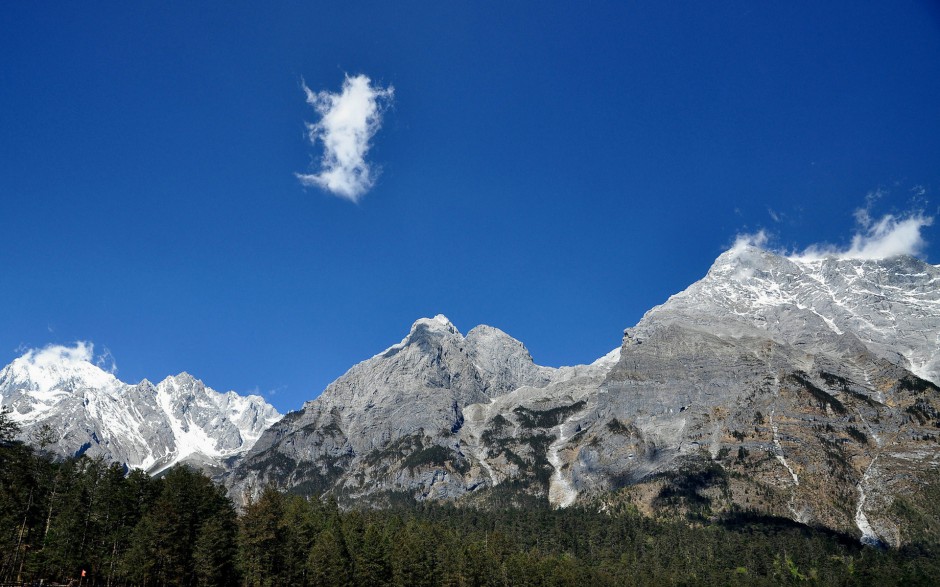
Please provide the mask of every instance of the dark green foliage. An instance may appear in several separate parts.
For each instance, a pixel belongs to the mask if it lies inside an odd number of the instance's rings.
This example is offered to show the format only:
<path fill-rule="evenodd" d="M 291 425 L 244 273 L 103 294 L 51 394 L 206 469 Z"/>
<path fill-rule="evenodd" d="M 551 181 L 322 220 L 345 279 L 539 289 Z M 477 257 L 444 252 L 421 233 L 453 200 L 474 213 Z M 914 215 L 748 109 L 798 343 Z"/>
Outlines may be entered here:
<path fill-rule="evenodd" d="M 502 431 L 506 428 L 511 426 L 511 423 L 505 417 L 500 414 L 498 414 L 490 420 L 491 424 L 491 429 L 498 431 Z"/>
<path fill-rule="evenodd" d="M 828 406 L 835 412 L 839 414 L 846 414 L 847 410 L 843 404 L 833 396 L 820 388 L 813 383 L 806 377 L 805 373 L 797 372 L 788 376 L 787 379 L 798 385 L 798 390 L 807 393 L 817 400 L 821 408 Z"/>
<path fill-rule="evenodd" d="M 631 431 L 630 427 L 626 426 L 617 418 L 612 418 L 606 425 L 607 429 L 611 432 L 615 434 L 622 435 L 630 435 Z"/>
<path fill-rule="evenodd" d="M 661 476 L 660 502 L 693 513 L 693 525 L 677 517 L 660 521 L 642 516 L 627 505 L 551 510 L 544 500 L 527 494 L 523 483 L 508 480 L 487 492 L 484 509 L 413 502 L 385 509 L 341 510 L 333 499 L 309 499 L 268 487 L 247 504 L 239 519 L 223 491 L 202 474 L 182 466 L 157 479 L 85 458 L 56 463 L 8 440 L 0 446 L 0 581 L 66 581 L 86 569 L 85 586 L 181 586 L 448 585 L 538 586 L 703 585 L 776 585 L 799 582 L 826 585 L 928 585 L 940 575 L 940 474 L 932 474 L 914 495 L 899 496 L 891 506 L 909 546 L 894 551 L 861 547 L 854 538 L 740 510 L 718 519 L 707 515 L 710 497 L 728 487 L 726 473 L 708 459 L 689 459 L 678 472 Z M 538 462 L 553 437 L 535 434 L 526 440 Z"/>
<path fill-rule="evenodd" d="M 543 485 L 547 485 L 550 477 L 554 470 L 547 458 L 548 447 L 555 440 L 555 436 L 546 435 L 541 433 L 535 434 L 528 432 L 518 438 L 506 437 L 495 439 L 490 439 L 491 444 L 487 454 L 492 458 L 501 454 L 511 463 L 515 464 L 523 475 L 534 478 Z"/>
<path fill-rule="evenodd" d="M 853 439 L 862 444 L 868 444 L 868 439 L 867 435 L 854 426 L 849 425 L 846 429 L 846 431 Z"/>
<path fill-rule="evenodd" d="M 927 545 L 940 545 L 940 471 L 934 469 L 928 475 L 924 483 L 912 495 L 897 496 L 891 506 L 891 513 L 901 520 L 899 527 L 905 541 L 916 544 Z"/>
<path fill-rule="evenodd" d="M 507 461 L 517 466 L 522 474 L 528 477 L 536 479 L 540 484 L 547 485 L 550 477 L 554 470 L 547 459 L 547 451 L 550 444 L 554 441 L 556 437 L 539 433 L 525 432 L 519 437 L 507 436 L 499 437 L 492 433 L 492 430 L 488 430 L 482 434 L 482 439 L 488 448 L 487 453 L 490 458 L 495 458 L 501 455 L 505 457 Z"/>
<path fill-rule="evenodd" d="M 561 406 L 547 410 L 530 410 L 521 406 L 517 407 L 512 411 L 516 415 L 521 426 L 528 429 L 537 428 L 550 428 L 556 426 L 564 421 L 568 416 L 581 410 L 587 403 L 583 400 L 568 406 Z"/>
<path fill-rule="evenodd" d="M 936 394 L 940 394 L 940 388 L 931 382 L 920 378 L 912 374 L 907 374 L 898 381 L 897 389 L 901 391 L 909 391 L 915 394 L 923 394 L 929 391 Z"/>
<path fill-rule="evenodd" d="M 353 565 L 341 529 L 337 523 L 326 528 L 318 534 L 309 553 L 307 567 L 311 585 L 318 587 L 341 587 L 353 585 Z"/>
<path fill-rule="evenodd" d="M 429 465 L 434 466 L 443 467 L 450 457 L 450 452 L 446 448 L 439 445 L 433 445 L 433 446 L 412 452 L 404 459 L 403 466 L 412 471 L 417 467 Z"/>
<path fill-rule="evenodd" d="M 268 485 L 256 500 L 249 500 L 240 519 L 239 545 L 241 568 L 246 583 L 250 585 L 272 585 L 279 579 L 276 575 L 278 569 L 282 568 L 286 538 L 282 520 L 285 516 L 284 508 L 287 497 L 273 486 Z"/>
<path fill-rule="evenodd" d="M 222 488 L 214 484 L 203 474 L 184 466 L 176 466 L 159 480 L 160 493 L 134 529 L 132 540 L 133 546 L 126 559 L 126 571 L 137 581 L 151 580 L 161 585 L 228 585 L 235 577 L 235 510 Z"/>
<path fill-rule="evenodd" d="M 10 417 L 11 409 L 5 406 L 0 406 L 0 445 L 5 446 L 10 445 L 14 440 L 16 436 L 20 431 L 19 425 Z"/>
<path fill-rule="evenodd" d="M 819 374 L 829 387 L 838 387 L 839 390 L 852 396 L 857 399 L 866 403 L 871 407 L 876 407 L 882 404 L 865 394 L 853 388 L 852 382 L 843 377 L 823 371 L 822 370 Z"/>
<path fill-rule="evenodd" d="M 825 371 L 820 371 L 819 374 L 821 378 L 825 381 L 827 385 L 832 386 L 838 385 L 840 389 L 844 391 L 848 389 L 850 383 L 848 379 Z"/>
<path fill-rule="evenodd" d="M 377 464 L 385 460 L 391 460 L 396 461 L 400 460 L 410 453 L 423 447 L 423 441 L 421 435 L 404 436 L 388 444 L 380 449 L 376 449 L 365 456 L 365 462 L 371 465 Z"/>
<path fill-rule="evenodd" d="M 656 499 L 659 506 L 673 507 L 686 511 L 690 518 L 704 519 L 711 514 L 711 506 L 712 500 L 705 492 L 712 488 L 717 488 L 725 492 L 728 487 L 728 475 L 724 468 L 712 461 L 703 459 L 689 459 L 677 471 L 659 474 L 653 479 L 661 479 L 665 482 Z"/>
<path fill-rule="evenodd" d="M 504 439 L 499 438 L 500 434 L 506 429 L 511 427 L 511 422 L 500 414 L 498 414 L 490 421 L 491 426 L 483 432 L 481 439 L 486 446 L 499 445 Z"/>
<path fill-rule="evenodd" d="M 426 447 L 423 437 L 418 434 L 400 438 L 380 449 L 376 449 L 366 455 L 365 460 L 369 465 L 376 465 L 384 462 L 386 466 L 390 463 L 402 462 L 402 466 L 412 472 L 422 466 L 443 467 L 449 462 L 454 470 L 462 474 L 469 472 L 470 464 L 466 459 L 449 448 L 434 444 Z M 321 493 L 327 489 L 323 488 Z"/>
<path fill-rule="evenodd" d="M 20 444 L 0 447 L 0 581 L 43 579 L 64 582 L 86 571 L 85 585 L 230 585 L 236 582 L 236 513 L 225 492 L 202 474 L 183 467 L 174 468 L 157 481 L 138 471 L 126 475 L 122 467 L 83 457 L 54 463 L 45 453 L 34 453 Z"/>
<path fill-rule="evenodd" d="M 931 424 L 936 427 L 940 428 L 940 413 L 929 401 L 924 398 L 918 398 L 913 405 L 909 406 L 905 411 L 914 417 L 921 426 Z"/>

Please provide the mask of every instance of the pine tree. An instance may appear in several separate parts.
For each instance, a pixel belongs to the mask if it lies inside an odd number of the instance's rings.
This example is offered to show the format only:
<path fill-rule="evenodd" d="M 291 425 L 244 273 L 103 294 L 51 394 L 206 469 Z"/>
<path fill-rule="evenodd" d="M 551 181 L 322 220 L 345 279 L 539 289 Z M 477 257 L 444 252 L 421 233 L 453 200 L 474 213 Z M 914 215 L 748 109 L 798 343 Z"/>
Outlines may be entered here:
<path fill-rule="evenodd" d="M 223 587 L 236 584 L 238 580 L 235 563 L 237 554 L 236 531 L 236 521 L 234 511 L 229 504 L 229 508 L 221 508 L 201 525 L 196 540 L 194 551 L 194 561 L 198 587 Z"/>
<path fill-rule="evenodd" d="M 370 586 L 388 585 L 391 580 L 391 569 L 389 561 L 390 540 L 377 523 L 370 522 L 366 524 L 361 547 L 355 563 L 355 581 L 357 585 Z"/>
<path fill-rule="evenodd" d="M 309 499 L 296 495 L 287 495 L 286 501 L 280 523 L 280 528 L 284 541 L 282 567 L 279 576 L 283 584 L 292 585 L 302 587 L 308 584 L 307 575 L 307 558 L 319 533 L 325 524 L 319 502 L 315 499 Z"/>
<path fill-rule="evenodd" d="M 284 514 L 285 498 L 274 486 L 267 486 L 256 501 L 249 501 L 240 520 L 239 547 L 240 564 L 246 585 L 254 587 L 263 587 L 276 584 L 280 581 L 278 575 L 282 567 L 282 557 L 284 553 L 285 541 L 284 530 L 281 521 Z"/>
<path fill-rule="evenodd" d="M 310 579 L 310 584 L 315 587 L 345 587 L 353 584 L 352 564 L 339 527 L 332 525 L 319 534 L 310 552 L 308 560 L 308 575 Z"/>

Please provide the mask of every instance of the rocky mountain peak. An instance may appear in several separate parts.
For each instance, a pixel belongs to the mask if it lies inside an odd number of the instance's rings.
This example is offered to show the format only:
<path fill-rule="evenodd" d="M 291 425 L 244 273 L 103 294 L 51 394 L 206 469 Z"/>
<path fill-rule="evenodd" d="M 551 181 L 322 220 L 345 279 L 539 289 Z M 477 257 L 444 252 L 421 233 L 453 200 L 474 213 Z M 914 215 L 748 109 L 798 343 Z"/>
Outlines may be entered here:
<path fill-rule="evenodd" d="M 33 427 L 49 424 L 58 434 L 57 450 L 65 456 L 86 454 L 154 472 L 186 459 L 207 466 L 220 466 L 222 459 L 248 450 L 264 430 L 281 416 L 260 397 L 246 397 L 219 394 L 188 373 L 168 377 L 155 386 L 145 379 L 135 386 L 122 382 L 111 373 L 92 363 L 94 356 L 91 344 L 78 343 L 73 347 L 52 346 L 28 351 L 0 371 L 0 404 L 12 408 L 12 418 L 22 426 L 24 438 Z"/>
<path fill-rule="evenodd" d="M 408 334 L 398 343 L 388 348 L 375 357 L 392 357 L 407 347 L 416 346 L 425 352 L 431 351 L 437 347 L 443 339 L 455 338 L 462 340 L 462 336 L 453 324 L 444 316 L 439 314 L 432 318 L 421 318 L 413 323 Z"/>
<path fill-rule="evenodd" d="M 447 317 L 441 314 L 438 314 L 432 318 L 421 318 L 414 322 L 411 328 L 411 334 L 421 329 L 425 329 L 429 331 L 460 335 L 459 331 Z"/>
<path fill-rule="evenodd" d="M 774 253 L 757 246 L 746 244 L 739 244 L 722 253 L 713 263 L 708 273 L 712 274 L 723 275 L 729 271 L 733 271 L 743 268 L 748 268 L 765 271 L 773 270 L 788 269 L 792 271 L 797 269 L 791 260 L 786 257 Z"/>
<path fill-rule="evenodd" d="M 41 349 L 28 350 L 0 372 L 0 385 L 8 385 L 20 387 L 41 394 L 47 394 L 55 391 L 72 392 L 83 389 L 112 387 L 120 384 L 113 374 L 92 363 L 93 355 L 93 345 L 80 342 L 73 347 L 51 345 Z"/>
<path fill-rule="evenodd" d="M 667 484 L 698 467 L 723 471 L 727 503 L 844 531 L 859 531 L 866 541 L 890 537 L 893 515 L 885 508 L 895 491 L 912 491 L 911 474 L 936 460 L 940 405 L 940 365 L 940 276 L 937 269 L 909 256 L 875 260 L 790 258 L 743 244 L 721 255 L 703 278 L 648 312 L 635 327 L 626 330 L 622 346 L 589 365 L 553 369 L 536 365 L 524 344 L 495 327 L 477 325 L 464 336 L 443 316 L 418 320 L 402 342 L 348 370 L 318 397 L 268 430 L 229 476 L 230 488 L 259 487 L 271 481 L 306 492 L 335 491 L 340 498 L 377 500 L 404 493 L 418 499 L 486 499 L 474 494 L 507 481 L 557 507 L 628 485 L 642 486 L 628 498 L 653 511 L 671 489 Z M 703 485 L 697 495 L 707 501 L 718 495 Z"/>
<path fill-rule="evenodd" d="M 721 255 L 704 278 L 649 311 L 624 342 L 642 341 L 667 325 L 673 324 L 722 337 L 756 336 L 806 348 L 840 350 L 846 356 L 857 353 L 861 345 L 876 356 L 895 363 L 901 362 L 915 374 L 934 383 L 940 382 L 940 342 L 936 334 L 940 329 L 940 270 L 911 256 L 898 256 L 881 259 L 857 259 L 786 257 L 748 245 L 738 245 Z"/>
<path fill-rule="evenodd" d="M 205 386 L 203 382 L 185 371 L 175 376 L 168 376 L 157 385 L 157 389 L 168 393 L 172 396 L 181 398 L 186 397 L 191 398 L 205 391 Z"/>

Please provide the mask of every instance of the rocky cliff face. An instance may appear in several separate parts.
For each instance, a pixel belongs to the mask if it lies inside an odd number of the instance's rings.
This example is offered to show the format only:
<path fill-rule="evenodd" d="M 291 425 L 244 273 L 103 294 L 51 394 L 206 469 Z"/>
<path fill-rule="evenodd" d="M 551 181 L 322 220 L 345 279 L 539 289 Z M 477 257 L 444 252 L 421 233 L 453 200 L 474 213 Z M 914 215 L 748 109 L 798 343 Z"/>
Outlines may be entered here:
<path fill-rule="evenodd" d="M 443 316 L 416 321 L 404 340 L 352 368 L 300 411 L 289 414 L 267 431 L 227 480 L 232 486 L 258 488 L 271 481 L 304 491 L 334 490 L 349 496 L 420 488 L 428 496 L 458 496 L 472 483 L 460 472 L 478 464 L 462 450 L 461 436 L 465 423 L 464 407 L 486 401 L 524 386 L 545 387 L 556 370 L 535 365 L 524 345 L 497 329 L 481 325 L 464 336 Z"/>
<path fill-rule="evenodd" d="M 621 360 L 601 388 L 598 416 L 611 429 L 621 430 L 626 442 L 601 433 L 596 448 L 579 452 L 574 464 L 586 485 L 610 486 L 611 480 L 640 481 L 682 468 L 683 460 L 705 453 L 729 475 L 723 487 L 726 502 L 862 535 L 864 541 L 902 541 L 894 498 L 915 498 L 922 478 L 938 466 L 938 359 L 940 327 L 940 269 L 907 256 L 879 261 L 833 260 L 801 262 L 747 247 L 721 256 L 704 279 L 648 313 L 635 328 L 626 330 Z M 661 495 L 654 492 L 644 498 L 648 506 Z"/>
<path fill-rule="evenodd" d="M 464 338 L 444 317 L 417 321 L 404 341 L 354 367 L 317 398 L 269 429 L 226 480 L 237 494 L 272 481 L 301 492 L 323 492 L 384 503 L 396 497 L 485 500 L 503 490 L 535 496 L 561 508 L 579 500 L 628 500 L 641 509 L 694 511 L 706 516 L 730 508 L 748 509 L 853 533 L 867 541 L 903 542 L 905 520 L 898 505 L 916 509 L 920 484 L 939 466 L 940 407 L 940 269 L 906 256 L 878 261 L 789 259 L 753 247 L 738 247 L 720 256 L 705 278 L 646 314 L 639 324 L 625 332 L 621 348 L 591 365 L 554 369 L 536 366 L 522 344 L 495 328 L 476 327 Z"/>
<path fill-rule="evenodd" d="M 146 380 L 130 386 L 93 364 L 90 346 L 80 344 L 75 347 L 52 347 L 28 352 L 0 370 L 0 404 L 11 409 L 11 417 L 20 424 L 25 439 L 45 424 L 50 427 L 54 442 L 49 448 L 65 456 L 87 454 L 155 473 L 181 461 L 220 470 L 223 460 L 248 450 L 266 428 L 281 416 L 259 396 L 241 396 L 233 392 L 218 393 L 186 373 L 167 378 L 155 385 Z"/>

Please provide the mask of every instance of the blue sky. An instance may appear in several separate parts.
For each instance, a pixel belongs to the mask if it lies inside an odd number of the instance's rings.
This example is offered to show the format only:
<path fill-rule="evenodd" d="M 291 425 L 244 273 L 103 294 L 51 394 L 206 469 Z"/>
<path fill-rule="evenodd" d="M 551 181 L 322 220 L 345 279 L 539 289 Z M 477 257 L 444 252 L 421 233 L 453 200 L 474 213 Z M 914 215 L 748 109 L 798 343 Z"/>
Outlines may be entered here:
<path fill-rule="evenodd" d="M 858 227 L 856 209 L 868 209 L 870 217 L 940 216 L 940 10 L 935 2 L 694 3 L 281 3 L 261 10 L 256 3 L 12 4 L 0 11 L 0 262 L 0 362 L 6 364 L 26 348 L 85 340 L 115 356 L 119 378 L 130 382 L 188 371 L 216 389 L 263 392 L 281 411 L 298 408 L 346 369 L 403 338 L 414 319 L 443 312 L 465 333 L 479 322 L 497 326 L 524 342 L 541 365 L 587 363 L 619 345 L 621 334 L 648 309 L 697 280 L 739 234 L 764 230 L 772 247 L 793 252 L 824 243 L 846 249 Z M 340 93 L 346 76 L 368 75 L 374 88 L 394 87 L 366 157 L 375 181 L 355 203 L 297 179 L 319 171 L 323 143 L 310 144 L 306 125 L 320 120 L 303 91 Z M 940 222 L 922 228 L 922 258 L 940 264 Z"/>

